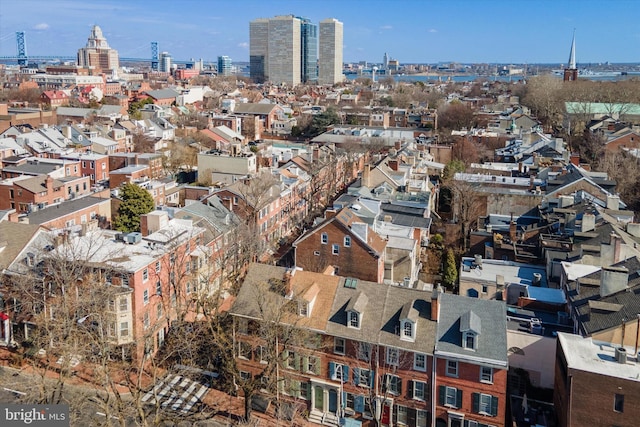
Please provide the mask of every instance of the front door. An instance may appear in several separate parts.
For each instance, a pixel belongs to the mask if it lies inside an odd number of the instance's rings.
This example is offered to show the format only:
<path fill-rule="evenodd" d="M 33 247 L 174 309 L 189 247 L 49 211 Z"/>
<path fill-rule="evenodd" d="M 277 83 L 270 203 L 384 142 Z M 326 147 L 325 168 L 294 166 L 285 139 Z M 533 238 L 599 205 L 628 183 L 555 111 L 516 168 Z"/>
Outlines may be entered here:
<path fill-rule="evenodd" d="M 318 410 L 319 411 L 324 412 L 324 390 L 323 388 L 319 386 L 315 386 L 314 389 L 314 409 Z"/>
<path fill-rule="evenodd" d="M 337 398 L 337 394 L 336 390 L 330 388 L 329 393 L 329 412 L 334 413 L 336 413 L 338 409 Z"/>

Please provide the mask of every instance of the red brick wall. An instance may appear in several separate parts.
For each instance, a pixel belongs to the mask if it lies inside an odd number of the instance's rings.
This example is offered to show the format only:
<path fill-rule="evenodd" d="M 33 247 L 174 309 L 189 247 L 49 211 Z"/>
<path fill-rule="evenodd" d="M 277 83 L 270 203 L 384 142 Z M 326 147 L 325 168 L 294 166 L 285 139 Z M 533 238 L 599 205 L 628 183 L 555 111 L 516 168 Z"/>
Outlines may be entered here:
<path fill-rule="evenodd" d="M 382 259 L 372 256 L 356 237 L 351 234 L 351 247 L 344 247 L 344 237 L 347 235 L 343 229 L 332 223 L 313 232 L 311 236 L 298 243 L 295 250 L 296 264 L 305 270 L 317 272 L 323 272 L 329 265 L 338 266 L 338 275 L 354 277 L 363 280 L 378 282 L 382 282 L 384 273 L 384 264 Z M 321 233 L 328 233 L 328 244 L 321 244 Z M 339 255 L 332 255 L 332 244 L 339 244 Z M 315 255 L 316 250 L 320 255 Z"/>
<path fill-rule="evenodd" d="M 437 395 L 439 386 L 448 386 L 457 388 L 462 390 L 462 407 L 457 409 L 450 409 L 453 411 L 465 414 L 465 419 L 474 420 L 487 424 L 498 426 L 505 426 L 506 406 L 507 370 L 493 369 L 493 384 L 489 384 L 480 382 L 480 366 L 468 363 L 458 362 L 458 378 L 450 377 L 445 375 L 447 360 L 438 358 L 436 368 L 436 396 L 434 396 L 436 418 L 447 419 L 447 411 L 449 408 L 439 405 L 438 397 Z M 472 398 L 472 393 L 483 393 L 498 397 L 498 411 L 497 416 L 493 417 L 473 413 Z"/>

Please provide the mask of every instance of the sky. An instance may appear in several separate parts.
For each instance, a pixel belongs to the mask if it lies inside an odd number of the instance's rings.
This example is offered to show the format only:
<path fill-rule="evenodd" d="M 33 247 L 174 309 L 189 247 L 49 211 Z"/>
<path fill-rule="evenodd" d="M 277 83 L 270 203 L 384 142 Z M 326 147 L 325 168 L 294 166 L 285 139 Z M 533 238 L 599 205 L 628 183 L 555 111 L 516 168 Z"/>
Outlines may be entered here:
<path fill-rule="evenodd" d="M 443 62 L 521 64 L 543 63 L 567 64 L 574 29 L 576 38 L 576 59 L 579 64 L 640 62 L 640 1 L 635 0 L 376 0 L 42 0 L 0 0 L 0 56 L 16 56 L 16 31 L 25 31 L 27 55 L 59 55 L 75 57 L 78 49 L 85 46 L 93 25 L 99 25 L 111 48 L 116 49 L 121 57 L 151 58 L 151 41 L 158 42 L 158 52 L 167 51 L 177 60 L 201 59 L 212 63 L 218 56 L 227 55 L 235 62 L 249 61 L 249 22 L 255 19 L 291 14 L 308 18 L 317 23 L 326 18 L 335 18 L 344 23 L 344 61 L 381 63 L 385 53 L 402 63 L 439 63 Z"/>

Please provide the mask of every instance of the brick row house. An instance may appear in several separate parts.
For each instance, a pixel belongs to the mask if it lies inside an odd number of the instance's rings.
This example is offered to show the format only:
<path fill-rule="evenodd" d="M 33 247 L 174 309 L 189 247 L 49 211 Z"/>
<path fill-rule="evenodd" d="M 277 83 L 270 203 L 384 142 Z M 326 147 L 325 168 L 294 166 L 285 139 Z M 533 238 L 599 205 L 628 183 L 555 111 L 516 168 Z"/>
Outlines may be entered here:
<path fill-rule="evenodd" d="M 230 313 L 234 319 L 234 349 L 241 378 L 248 380 L 259 376 L 265 385 L 263 392 L 268 399 L 281 399 L 302 407 L 311 422 L 327 425 L 431 426 L 441 409 L 438 402 L 442 373 L 439 368 L 434 372 L 434 352 L 441 327 L 437 319 L 448 322 L 442 312 L 463 300 L 473 310 L 484 312 L 486 308 L 476 300 L 365 281 L 352 278 L 260 264 L 252 264 Z M 478 362 L 469 355 L 469 363 L 478 375 L 474 383 L 464 387 L 465 401 L 474 399 L 471 388 L 485 404 L 483 395 L 498 396 L 500 410 L 487 424 L 504 426 L 506 383 L 506 364 L 487 381 L 481 381 Z M 272 349 L 273 341 L 267 342 L 260 332 L 260 323 L 266 321 L 264 302 L 286 314 L 278 320 L 306 332 L 298 340 L 276 341 L 277 348 Z M 272 352 L 279 355 L 276 381 L 264 377 L 266 356 Z M 491 319 L 501 313 L 504 319 L 504 304 L 487 300 Z M 506 353 L 506 338 L 502 344 L 492 339 L 495 353 Z M 460 373 L 473 370 L 460 361 Z M 486 422 L 485 416 L 479 409 L 476 418 Z"/>

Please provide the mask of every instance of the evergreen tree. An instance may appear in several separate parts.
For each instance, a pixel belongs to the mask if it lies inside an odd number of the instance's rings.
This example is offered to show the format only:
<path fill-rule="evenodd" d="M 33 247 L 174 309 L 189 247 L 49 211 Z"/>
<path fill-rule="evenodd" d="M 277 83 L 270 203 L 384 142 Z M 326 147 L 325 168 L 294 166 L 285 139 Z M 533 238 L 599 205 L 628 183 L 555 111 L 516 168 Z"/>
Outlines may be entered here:
<path fill-rule="evenodd" d="M 450 247 L 447 251 L 443 267 L 443 283 L 447 289 L 452 290 L 457 282 L 458 277 L 458 273 L 456 261 L 455 256 L 453 251 Z"/>
<path fill-rule="evenodd" d="M 149 192 L 135 184 L 127 183 L 120 188 L 120 192 L 121 203 L 118 209 L 118 213 L 113 222 L 113 228 L 123 232 L 132 232 L 140 230 L 140 215 L 148 213 L 154 210 L 154 201 Z"/>

